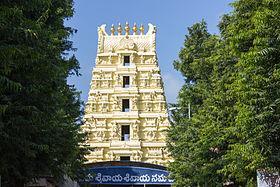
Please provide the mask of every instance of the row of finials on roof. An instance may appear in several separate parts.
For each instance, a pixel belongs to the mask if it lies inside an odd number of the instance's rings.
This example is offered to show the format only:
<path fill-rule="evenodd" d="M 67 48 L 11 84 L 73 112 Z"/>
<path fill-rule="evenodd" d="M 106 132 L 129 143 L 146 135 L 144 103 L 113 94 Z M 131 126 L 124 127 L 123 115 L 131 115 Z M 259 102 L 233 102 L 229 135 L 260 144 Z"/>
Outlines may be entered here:
<path fill-rule="evenodd" d="M 128 23 L 127 21 L 124 29 L 126 35 L 129 35 L 130 28 Z M 133 34 L 134 35 L 136 35 L 138 30 L 138 28 L 135 22 L 132 28 Z M 122 34 L 122 30 L 123 30 L 121 25 L 119 22 L 117 29 L 118 35 L 121 35 Z M 144 33 L 144 28 L 143 24 L 141 24 L 139 29 L 140 33 L 140 35 L 143 35 Z M 110 30 L 111 31 L 111 35 L 115 35 L 115 27 L 113 23 Z"/>

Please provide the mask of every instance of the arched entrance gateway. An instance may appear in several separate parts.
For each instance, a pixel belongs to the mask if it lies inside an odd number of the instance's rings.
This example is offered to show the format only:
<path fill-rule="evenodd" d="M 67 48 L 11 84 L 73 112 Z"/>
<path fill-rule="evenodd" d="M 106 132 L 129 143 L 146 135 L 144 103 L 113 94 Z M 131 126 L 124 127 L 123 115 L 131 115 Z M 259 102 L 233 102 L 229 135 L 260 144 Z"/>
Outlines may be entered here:
<path fill-rule="evenodd" d="M 111 161 L 107 162 L 102 162 L 91 164 L 87 164 L 87 169 L 89 173 L 84 181 L 80 181 L 82 186 L 98 187 L 111 187 L 122 186 L 131 187 L 129 186 L 140 187 L 144 186 L 147 187 L 170 187 L 173 181 L 168 178 L 169 174 L 164 166 L 161 166 L 147 163 L 137 162 L 130 162 Z"/>
<path fill-rule="evenodd" d="M 121 24 L 116 28 L 112 25 L 110 35 L 106 32 L 104 24 L 98 28 L 98 47 L 94 70 L 92 72 L 92 78 L 88 100 L 85 109 L 84 124 L 81 129 L 89 134 L 88 143 L 93 150 L 87 156 L 88 162 L 86 163 L 87 169 L 90 172 L 85 179 L 91 186 L 160 186 L 169 185 L 173 182 L 167 179 L 168 173 L 165 168 L 172 159 L 166 149 L 166 131 L 169 125 L 166 103 L 161 76 L 156 54 L 156 27 L 150 24 L 147 32 L 145 34 L 143 25 L 138 29 L 135 23 L 132 29 L 134 33 L 131 33 L 128 23 L 124 26 L 124 35 Z"/>

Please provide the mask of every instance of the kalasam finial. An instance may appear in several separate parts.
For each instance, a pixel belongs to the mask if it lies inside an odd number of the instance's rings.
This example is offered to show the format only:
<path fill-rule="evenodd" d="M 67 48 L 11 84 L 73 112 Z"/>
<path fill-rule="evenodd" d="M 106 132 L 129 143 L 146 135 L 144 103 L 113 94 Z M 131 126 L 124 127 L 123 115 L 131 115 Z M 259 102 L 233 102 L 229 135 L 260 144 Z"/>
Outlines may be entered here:
<path fill-rule="evenodd" d="M 142 36 L 144 33 L 144 27 L 142 23 L 139 29 Z"/>
<path fill-rule="evenodd" d="M 114 24 L 112 24 L 110 31 L 111 29 L 111 35 L 114 35 L 115 29 Z"/>
<path fill-rule="evenodd" d="M 132 28 L 134 36 L 136 34 L 138 33 L 136 33 L 138 29 L 136 25 L 136 23 L 135 22 L 133 28 Z"/>
<path fill-rule="evenodd" d="M 118 35 L 121 35 L 122 33 L 122 28 L 120 22 L 118 25 L 118 30 L 117 28 L 118 32 Z"/>
<path fill-rule="evenodd" d="M 128 22 L 126 22 L 125 31 L 126 35 L 130 34 L 129 33 L 129 29 L 130 30 Z"/>

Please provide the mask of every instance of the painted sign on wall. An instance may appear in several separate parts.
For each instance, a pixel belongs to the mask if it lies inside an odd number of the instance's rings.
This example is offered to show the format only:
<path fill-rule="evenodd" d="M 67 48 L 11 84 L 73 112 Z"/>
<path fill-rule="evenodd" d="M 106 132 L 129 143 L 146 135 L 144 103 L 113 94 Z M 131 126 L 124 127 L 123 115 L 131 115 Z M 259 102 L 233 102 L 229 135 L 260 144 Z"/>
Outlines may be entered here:
<path fill-rule="evenodd" d="M 109 166 L 107 167 L 101 167 L 89 168 L 89 174 L 85 177 L 85 182 L 88 182 L 92 184 L 168 184 L 166 185 L 171 184 L 174 182 L 172 180 L 168 178 L 169 174 L 169 172 L 164 170 L 151 168 L 138 167 L 128 166 Z"/>

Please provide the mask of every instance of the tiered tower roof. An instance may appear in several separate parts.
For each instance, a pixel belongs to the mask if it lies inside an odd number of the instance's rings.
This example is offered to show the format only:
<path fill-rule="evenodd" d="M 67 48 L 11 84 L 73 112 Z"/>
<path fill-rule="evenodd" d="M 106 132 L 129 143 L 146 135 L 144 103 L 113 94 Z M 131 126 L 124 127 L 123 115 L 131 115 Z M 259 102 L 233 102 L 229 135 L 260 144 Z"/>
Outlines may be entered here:
<path fill-rule="evenodd" d="M 148 30 L 145 34 L 144 26 L 142 25 L 138 28 L 135 23 L 131 30 L 128 22 L 122 27 L 120 23 L 116 28 L 113 24 L 110 29 L 110 35 L 106 31 L 106 25 L 101 25 L 98 29 L 98 47 L 95 66 L 92 72 L 93 76 L 84 118 L 85 122 L 83 129 L 89 133 L 89 143 L 91 147 L 95 148 L 87 157 L 90 162 L 108 161 L 117 160 L 126 160 L 146 162 L 162 165 L 167 165 L 170 160 L 165 141 L 166 135 L 166 130 L 169 125 L 163 86 L 156 54 L 156 28 L 153 24 L 148 24 Z"/>

